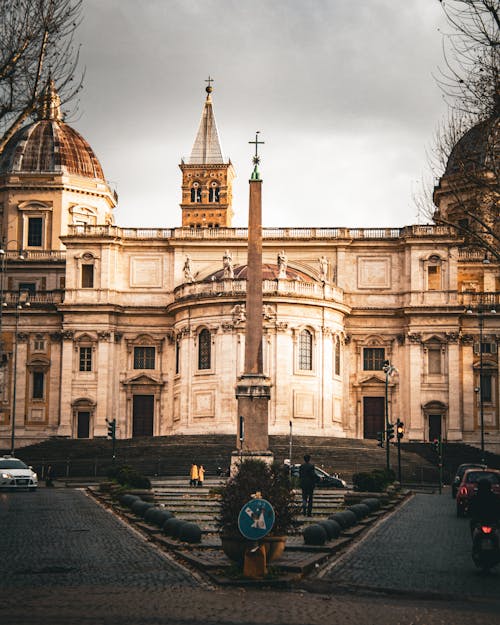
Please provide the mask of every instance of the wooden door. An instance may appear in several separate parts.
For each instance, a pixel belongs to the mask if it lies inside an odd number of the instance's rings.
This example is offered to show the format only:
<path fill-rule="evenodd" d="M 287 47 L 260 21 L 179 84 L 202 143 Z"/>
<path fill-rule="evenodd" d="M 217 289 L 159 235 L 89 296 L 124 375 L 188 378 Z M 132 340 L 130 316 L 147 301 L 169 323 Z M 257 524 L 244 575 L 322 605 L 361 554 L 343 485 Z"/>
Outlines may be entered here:
<path fill-rule="evenodd" d="M 384 413 L 385 407 L 385 402 L 384 397 L 363 397 L 363 409 L 364 429 L 363 438 L 376 439 L 377 437 L 377 433 L 385 430 L 385 417 Z"/>
<path fill-rule="evenodd" d="M 133 395 L 133 428 L 132 437 L 153 436 L 154 401 L 154 395 Z"/>

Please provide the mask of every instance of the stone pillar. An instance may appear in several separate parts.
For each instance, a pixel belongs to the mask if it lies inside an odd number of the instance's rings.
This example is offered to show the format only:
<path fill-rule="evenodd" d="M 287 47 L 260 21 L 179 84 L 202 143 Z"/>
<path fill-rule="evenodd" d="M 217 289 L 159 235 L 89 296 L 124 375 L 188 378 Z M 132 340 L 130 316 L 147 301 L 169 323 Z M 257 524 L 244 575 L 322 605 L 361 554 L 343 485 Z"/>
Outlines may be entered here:
<path fill-rule="evenodd" d="M 246 309 L 245 355 L 244 374 L 237 380 L 236 395 L 238 402 L 237 424 L 238 423 L 237 451 L 233 453 L 232 466 L 241 457 L 256 457 L 271 461 L 272 455 L 268 448 L 268 430 L 270 387 L 270 380 L 263 375 L 262 343 L 263 331 L 262 300 L 262 182 L 257 171 L 256 155 L 254 172 L 250 181 L 249 202 L 248 254 Z M 240 428 L 241 416 L 244 421 L 244 435 L 241 443 Z"/>

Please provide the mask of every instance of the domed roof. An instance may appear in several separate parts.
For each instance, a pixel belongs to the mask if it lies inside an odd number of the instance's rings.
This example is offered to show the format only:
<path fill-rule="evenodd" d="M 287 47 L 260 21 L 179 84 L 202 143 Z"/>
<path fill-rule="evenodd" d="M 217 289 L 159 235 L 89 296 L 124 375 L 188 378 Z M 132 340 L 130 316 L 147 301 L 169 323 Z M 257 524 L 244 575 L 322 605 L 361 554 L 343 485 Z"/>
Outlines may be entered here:
<path fill-rule="evenodd" d="M 313 278 L 302 271 L 287 267 L 286 272 L 286 279 L 291 280 L 297 280 L 310 283 L 314 282 Z M 273 264 L 263 264 L 263 280 L 274 280 L 278 279 L 279 271 L 278 266 Z M 247 275 L 248 265 L 234 266 L 234 279 L 247 279 Z M 224 269 L 220 269 L 206 277 L 203 281 L 207 282 L 224 279 Z"/>
<path fill-rule="evenodd" d="M 41 100 L 41 104 L 38 111 L 38 119 L 18 130 L 8 142 L 3 152 L 0 156 L 0 174 L 9 173 L 50 173 L 71 174 L 104 180 L 103 170 L 97 158 L 89 144 L 78 132 L 62 121 L 62 117 L 60 109 L 60 100 L 52 80 L 49 80 Z"/>
<path fill-rule="evenodd" d="M 476 125 L 466 132 L 451 151 L 448 161 L 445 173 L 447 175 L 458 174 L 462 172 L 480 169 L 485 169 L 496 170 L 498 166 L 493 167 L 494 163 L 497 163 L 500 155 L 500 120 L 499 115 L 495 112 L 490 118 Z"/>

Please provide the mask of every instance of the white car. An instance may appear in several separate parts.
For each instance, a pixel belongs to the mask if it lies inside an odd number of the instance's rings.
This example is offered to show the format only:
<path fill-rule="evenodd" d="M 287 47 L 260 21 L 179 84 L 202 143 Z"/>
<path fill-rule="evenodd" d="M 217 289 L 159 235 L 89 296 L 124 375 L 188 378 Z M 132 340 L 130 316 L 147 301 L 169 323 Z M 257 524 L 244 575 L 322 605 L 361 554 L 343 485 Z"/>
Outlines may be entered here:
<path fill-rule="evenodd" d="M 30 492 L 36 490 L 38 486 L 38 479 L 37 475 L 32 469 L 19 459 L 11 456 L 0 457 L 0 489 L 28 489 Z"/>

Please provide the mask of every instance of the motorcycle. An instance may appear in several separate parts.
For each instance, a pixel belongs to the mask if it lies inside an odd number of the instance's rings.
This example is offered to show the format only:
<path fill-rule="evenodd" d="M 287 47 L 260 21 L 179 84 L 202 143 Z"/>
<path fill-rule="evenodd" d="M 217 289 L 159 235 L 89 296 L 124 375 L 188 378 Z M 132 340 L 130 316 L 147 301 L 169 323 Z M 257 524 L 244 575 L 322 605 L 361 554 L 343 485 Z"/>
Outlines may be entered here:
<path fill-rule="evenodd" d="M 500 562 L 500 548 L 498 526 L 484 523 L 480 523 L 474 526 L 472 537 L 472 557 L 476 566 L 486 572 Z"/>

